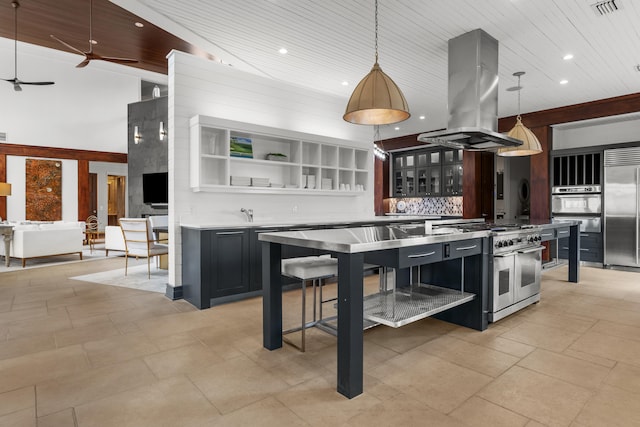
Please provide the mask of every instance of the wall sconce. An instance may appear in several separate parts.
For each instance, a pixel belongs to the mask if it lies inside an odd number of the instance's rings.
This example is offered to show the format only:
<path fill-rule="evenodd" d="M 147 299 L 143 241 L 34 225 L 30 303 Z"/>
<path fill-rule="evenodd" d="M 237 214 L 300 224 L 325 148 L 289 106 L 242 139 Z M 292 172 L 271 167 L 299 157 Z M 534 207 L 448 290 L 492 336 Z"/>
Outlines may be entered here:
<path fill-rule="evenodd" d="M 167 131 L 164 126 L 164 122 L 162 121 L 160 121 L 159 130 L 159 138 L 162 142 L 167 135 Z"/>
<path fill-rule="evenodd" d="M 8 196 L 12 194 L 11 191 L 11 184 L 9 183 L 0 182 L 0 196 Z"/>
<path fill-rule="evenodd" d="M 136 145 L 140 143 L 142 139 L 142 137 L 140 133 L 139 132 L 139 128 L 138 126 L 134 126 L 134 135 L 133 133 L 134 142 Z"/>

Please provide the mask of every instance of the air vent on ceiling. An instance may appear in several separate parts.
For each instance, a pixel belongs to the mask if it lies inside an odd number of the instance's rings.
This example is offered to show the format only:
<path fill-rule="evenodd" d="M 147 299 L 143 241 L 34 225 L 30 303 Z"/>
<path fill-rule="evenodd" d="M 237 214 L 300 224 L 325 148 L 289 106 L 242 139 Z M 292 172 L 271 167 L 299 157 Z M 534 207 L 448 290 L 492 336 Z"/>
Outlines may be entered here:
<path fill-rule="evenodd" d="M 7 140 L 7 134 L 4 132 L 0 132 L 0 141 L 2 142 L 6 142 Z"/>
<path fill-rule="evenodd" d="M 620 0 L 604 0 L 591 5 L 591 7 L 598 16 L 606 15 L 620 10 L 621 8 Z"/>

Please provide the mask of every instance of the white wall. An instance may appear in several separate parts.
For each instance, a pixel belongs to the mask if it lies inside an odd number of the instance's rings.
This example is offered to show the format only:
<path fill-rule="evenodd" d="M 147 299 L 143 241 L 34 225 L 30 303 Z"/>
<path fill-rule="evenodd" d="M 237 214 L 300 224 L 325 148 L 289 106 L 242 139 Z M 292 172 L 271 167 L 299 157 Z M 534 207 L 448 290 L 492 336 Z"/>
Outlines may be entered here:
<path fill-rule="evenodd" d="M 373 216 L 373 157 L 370 164 L 369 185 L 362 196 L 314 196 L 266 194 L 198 193 L 191 192 L 189 180 L 189 119 L 197 114 L 349 140 L 354 147 L 370 149 L 373 138 L 373 127 L 353 125 L 341 120 L 347 100 L 236 70 L 231 67 L 175 51 L 169 55 L 169 204 L 171 250 L 169 279 L 169 285 L 181 285 L 181 254 L 180 223 L 216 224 L 239 223 L 246 221 L 240 211 L 241 207 L 254 209 L 256 221 L 271 220 L 284 222 L 334 218 L 353 219 Z"/>
<path fill-rule="evenodd" d="M 607 118 L 589 120 L 553 126 L 553 150 L 596 146 L 610 144 L 622 143 L 640 141 L 640 113 L 633 113 L 624 115 L 605 117 Z"/>
<path fill-rule="evenodd" d="M 0 132 L 7 132 L 7 143 L 127 153 L 127 104 L 140 100 L 140 78 L 166 84 L 167 76 L 96 60 L 84 68 L 74 68 L 83 57 L 76 55 L 23 43 L 18 43 L 18 79 L 25 81 L 55 81 L 55 86 L 35 86 L 23 85 L 21 93 L 14 91 L 12 84 L 0 80 Z M 0 78 L 14 78 L 13 41 L 0 37 Z"/>

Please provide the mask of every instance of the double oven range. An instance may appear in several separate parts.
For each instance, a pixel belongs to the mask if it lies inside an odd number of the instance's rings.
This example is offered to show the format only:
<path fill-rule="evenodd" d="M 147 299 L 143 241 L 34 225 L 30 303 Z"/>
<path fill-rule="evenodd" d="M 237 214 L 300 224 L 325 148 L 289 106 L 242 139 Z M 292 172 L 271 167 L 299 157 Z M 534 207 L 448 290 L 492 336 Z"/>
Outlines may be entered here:
<path fill-rule="evenodd" d="M 542 261 L 542 251 L 545 247 L 541 243 L 541 227 L 527 224 L 495 223 L 474 223 L 466 225 L 462 228 L 468 231 L 484 230 L 491 231 L 491 250 L 493 267 L 490 282 L 488 314 L 488 322 L 494 322 L 540 300 Z"/>
<path fill-rule="evenodd" d="M 542 251 L 545 247 L 541 243 L 540 227 L 513 225 L 494 230 L 492 239 L 493 269 L 492 289 L 488 317 L 489 322 L 494 322 L 540 300 L 542 261 Z"/>

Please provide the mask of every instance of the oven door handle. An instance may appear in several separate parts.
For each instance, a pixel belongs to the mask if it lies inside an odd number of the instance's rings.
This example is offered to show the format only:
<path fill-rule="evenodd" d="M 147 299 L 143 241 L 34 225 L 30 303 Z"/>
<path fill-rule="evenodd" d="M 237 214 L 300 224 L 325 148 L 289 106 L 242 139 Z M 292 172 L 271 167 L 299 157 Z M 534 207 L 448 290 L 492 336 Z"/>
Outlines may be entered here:
<path fill-rule="evenodd" d="M 541 250 L 545 249 L 545 246 L 537 246 L 533 248 L 523 249 L 518 251 L 518 253 L 525 254 L 536 252 Z"/>
<path fill-rule="evenodd" d="M 497 254 L 492 255 L 495 257 L 506 257 L 513 256 L 517 254 L 518 253 L 514 251 L 512 252 L 503 253 Z"/>

